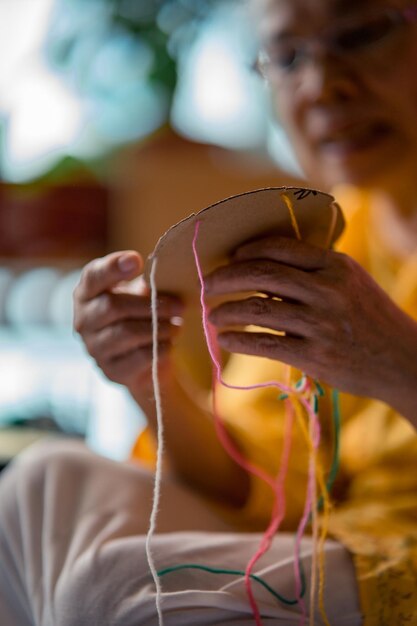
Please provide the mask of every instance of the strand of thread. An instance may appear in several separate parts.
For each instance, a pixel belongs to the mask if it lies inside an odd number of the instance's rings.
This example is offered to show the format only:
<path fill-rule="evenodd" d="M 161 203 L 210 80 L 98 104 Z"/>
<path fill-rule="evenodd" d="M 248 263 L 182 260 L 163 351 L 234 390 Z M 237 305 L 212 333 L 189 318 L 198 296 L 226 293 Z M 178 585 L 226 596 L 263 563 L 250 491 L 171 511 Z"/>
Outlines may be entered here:
<path fill-rule="evenodd" d="M 291 432 L 293 417 L 293 409 L 291 402 L 293 395 L 293 390 L 273 381 L 265 384 L 240 389 L 250 389 L 269 386 L 275 386 L 289 394 L 289 399 L 285 402 L 287 420 L 285 428 L 285 437 L 283 458 L 278 477 L 271 485 L 272 478 L 261 470 L 249 463 L 242 457 L 238 460 L 250 471 L 256 474 L 273 487 L 275 496 L 274 507 L 271 522 L 264 536 L 259 549 L 249 563 L 245 573 L 245 580 L 257 622 L 260 624 L 260 617 L 250 585 L 250 579 L 252 570 L 257 561 L 267 550 L 271 544 L 273 536 L 276 532 L 285 514 L 284 482 L 288 467 L 291 439 Z M 160 488 L 162 476 L 163 434 L 162 407 L 158 376 L 157 300 L 157 294 L 155 282 L 157 259 L 154 258 L 150 276 L 152 299 L 153 354 L 152 375 L 155 397 L 158 427 L 158 446 L 153 505 L 149 530 L 146 543 L 146 549 L 149 565 L 156 587 L 156 602 L 160 626 L 164 626 L 161 607 L 162 597 L 162 592 L 157 572 L 154 563 L 151 548 L 151 540 L 156 528 L 156 520 L 160 497 Z M 203 322 L 207 343 L 214 367 L 215 379 L 223 385 L 228 386 L 222 379 L 220 363 L 218 359 L 213 358 L 212 349 L 213 334 L 209 332 L 208 317 L 204 299 L 204 283 L 201 270 L 198 266 L 198 258 L 196 250 L 196 241 L 198 234 L 199 222 L 197 222 L 193 248 L 201 285 L 201 297 L 203 313 Z M 309 476 L 309 490 L 313 492 L 307 499 L 306 506 L 310 499 L 313 507 L 313 531 L 314 543 L 317 544 L 317 515 L 314 507 L 315 481 L 316 456 L 313 444 L 312 457 L 310 461 L 310 472 L 313 477 L 313 482 Z M 289 211 L 291 222 L 297 238 L 301 241 L 301 235 L 290 198 L 284 193 L 281 195 Z M 316 430 L 316 435 L 320 438 L 318 418 L 310 412 L 304 402 L 304 407 L 309 415 L 311 428 Z M 333 235 L 335 224 L 336 207 L 332 206 L 333 212 L 333 219 L 330 227 L 329 238 Z M 299 599 L 301 603 L 301 574 L 298 566 L 297 578 L 298 578 Z M 312 593 L 314 598 L 315 578 L 315 567 L 313 558 Z M 226 440 L 226 444 L 231 447 L 232 457 L 238 451 L 230 445 L 231 441 Z M 305 526 L 302 519 L 300 523 L 299 530 Z M 301 536 L 297 531 L 297 539 L 301 542 Z M 320 581 L 323 586 L 323 577 L 320 575 Z M 311 602 L 311 609 L 314 605 L 314 599 Z"/>
<path fill-rule="evenodd" d="M 223 380 L 220 361 L 217 354 L 214 328 L 211 325 L 208 319 L 208 312 L 205 300 L 205 284 L 197 249 L 197 243 L 201 221 L 197 221 L 192 245 L 194 257 L 201 288 L 200 297 L 203 327 L 209 353 L 213 364 L 215 381 L 227 388 L 238 390 L 250 390 L 262 388 L 275 387 L 292 398 L 295 393 L 293 389 L 277 381 L 273 381 L 247 386 L 230 385 Z M 216 427 L 223 445 L 233 459 L 246 470 L 262 479 L 276 492 L 276 481 L 260 468 L 247 461 L 238 451 L 227 434 L 221 421 L 215 418 L 218 411 L 214 410 Z M 313 409 L 305 398 L 299 395 L 299 400 L 306 410 L 311 421 L 315 424 L 316 436 L 320 439 L 320 426 Z M 245 581 L 249 583 L 247 587 L 249 598 L 257 626 L 261 626 L 260 615 L 250 585 L 250 578 L 247 573 Z M 269 545 L 272 540 L 272 531 L 276 526 L 276 520 L 274 520 L 266 531 L 261 549 L 250 563 L 257 559 L 265 552 L 262 552 L 264 545 Z M 301 592 L 301 573 L 299 567 L 296 571 L 296 584 L 300 596 Z M 311 504 L 307 513 L 304 528 L 307 523 L 311 510 Z"/>
<path fill-rule="evenodd" d="M 164 433 L 161 396 L 158 373 L 158 307 L 156 281 L 157 259 L 155 256 L 152 263 L 150 275 L 151 303 L 152 329 L 152 375 L 157 421 L 157 454 L 152 508 L 150 519 L 150 524 L 146 539 L 146 554 L 150 570 L 154 581 L 156 592 L 155 600 L 159 624 L 159 626 L 164 626 L 162 607 L 162 591 L 160 579 L 157 572 L 152 551 L 152 539 L 156 530 L 157 517 L 160 500 L 162 476 L 162 467 L 164 447 Z"/>

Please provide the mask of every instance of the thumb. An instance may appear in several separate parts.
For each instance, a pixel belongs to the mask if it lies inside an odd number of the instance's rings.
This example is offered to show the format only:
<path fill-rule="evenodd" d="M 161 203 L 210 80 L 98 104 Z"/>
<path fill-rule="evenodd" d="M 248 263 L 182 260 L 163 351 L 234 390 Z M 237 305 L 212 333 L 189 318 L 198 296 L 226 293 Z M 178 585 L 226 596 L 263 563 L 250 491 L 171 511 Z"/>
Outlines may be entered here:
<path fill-rule="evenodd" d="M 89 263 L 85 268 L 81 279 L 78 291 L 79 296 L 84 300 L 92 299 L 98 295 L 115 287 L 119 282 L 133 279 L 141 273 L 143 266 L 143 261 L 142 257 L 138 252 L 130 250 L 112 253 Z"/>

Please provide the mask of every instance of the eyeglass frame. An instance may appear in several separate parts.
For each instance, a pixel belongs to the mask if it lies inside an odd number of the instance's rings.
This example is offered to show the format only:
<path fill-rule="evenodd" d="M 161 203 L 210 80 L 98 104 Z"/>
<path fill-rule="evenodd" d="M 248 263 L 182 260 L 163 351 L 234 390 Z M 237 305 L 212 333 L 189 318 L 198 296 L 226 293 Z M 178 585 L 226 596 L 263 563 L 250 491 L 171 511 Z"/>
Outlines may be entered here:
<path fill-rule="evenodd" d="M 311 60 L 311 52 L 306 52 L 306 48 L 318 47 L 327 49 L 338 55 L 351 54 L 355 53 L 347 49 L 339 48 L 335 40 L 338 33 L 343 32 L 343 30 L 333 26 L 324 29 L 321 35 L 306 37 L 298 37 L 294 38 L 304 42 L 304 49 L 301 56 Z M 399 27 L 408 25 L 417 22 L 417 4 L 412 4 L 402 9 L 388 6 L 373 12 L 375 13 L 380 12 L 392 18 L 393 32 L 395 26 Z M 262 48 L 258 53 L 257 57 L 251 68 L 268 80 L 268 72 L 266 68 L 272 63 L 266 50 Z M 279 70 L 281 74 L 281 78 L 290 77 L 299 64 L 297 62 L 295 66 L 286 68 L 282 67 Z M 370 46 L 377 45 L 386 38 L 383 36 L 381 40 L 373 42 Z"/>

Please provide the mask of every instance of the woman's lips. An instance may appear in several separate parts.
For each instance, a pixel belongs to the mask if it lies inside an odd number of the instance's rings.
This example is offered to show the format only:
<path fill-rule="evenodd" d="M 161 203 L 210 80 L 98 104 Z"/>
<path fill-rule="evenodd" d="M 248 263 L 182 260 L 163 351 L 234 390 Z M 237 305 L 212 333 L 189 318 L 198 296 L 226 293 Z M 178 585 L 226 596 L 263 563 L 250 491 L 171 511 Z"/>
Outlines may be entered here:
<path fill-rule="evenodd" d="M 327 133 L 323 133 L 320 137 L 318 136 L 315 143 L 318 148 L 323 154 L 332 156 L 345 157 L 364 151 L 371 150 L 380 146 L 381 142 L 388 138 L 392 131 L 388 125 L 384 123 L 374 123 L 376 124 L 358 125 L 352 125 L 348 127 L 333 130 Z"/>

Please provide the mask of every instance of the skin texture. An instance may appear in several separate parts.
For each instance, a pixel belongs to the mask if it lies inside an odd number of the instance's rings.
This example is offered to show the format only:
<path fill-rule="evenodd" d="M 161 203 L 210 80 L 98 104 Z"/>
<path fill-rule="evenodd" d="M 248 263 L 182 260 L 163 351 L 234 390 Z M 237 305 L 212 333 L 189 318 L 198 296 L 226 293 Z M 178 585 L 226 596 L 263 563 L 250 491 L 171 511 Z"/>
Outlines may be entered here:
<path fill-rule="evenodd" d="M 125 282 L 139 277 L 143 266 L 142 257 L 134 251 L 126 251 L 122 253 L 113 253 L 101 259 L 94 260 L 85 267 L 79 284 L 74 293 L 74 326 L 76 331 L 82 335 L 88 353 L 98 360 L 99 366 L 110 380 L 128 386 L 138 381 L 149 384 L 150 375 L 149 364 L 152 358 L 152 331 L 149 290 L 144 283 Z M 182 303 L 175 297 L 160 295 L 158 305 L 160 352 L 161 358 L 167 353 L 178 328 L 170 322 L 171 318 L 182 314 Z"/>
<path fill-rule="evenodd" d="M 285 362 L 332 386 L 355 395 L 372 397 L 388 402 L 416 424 L 417 395 L 414 390 L 417 377 L 417 325 L 400 310 L 359 264 L 346 255 L 331 251 L 324 251 L 299 241 L 274 237 L 250 243 L 239 248 L 232 263 L 217 270 L 207 277 L 206 287 L 208 295 L 249 292 L 262 292 L 270 297 L 251 296 L 244 300 L 227 302 L 214 309 L 210 315 L 210 321 L 219 327 L 254 325 L 264 328 L 266 332 L 246 332 L 230 330 L 219 334 L 219 344 L 228 351 L 257 355 Z M 268 333 L 269 329 L 286 332 L 285 336 Z M 405 386 L 408 399 L 404 401 Z M 406 375 L 410 379 L 404 384 Z"/>
<path fill-rule="evenodd" d="M 385 401 L 417 425 L 417 359 L 417 324 L 399 309 L 358 264 L 347 256 L 331 251 L 324 252 L 296 241 L 265 239 L 239 248 L 230 266 L 219 269 L 208 277 L 207 291 L 211 295 L 259 291 L 271 296 L 224 304 L 211 312 L 211 321 L 220 328 L 254 324 L 264 328 L 286 331 L 286 337 L 265 333 L 251 333 L 230 330 L 219 335 L 220 343 L 228 351 L 264 356 L 286 362 L 344 391 Z M 414 121 L 417 115 L 417 86 L 409 71 L 417 63 L 417 28 L 416 24 L 400 31 L 374 51 L 368 65 L 347 57 L 342 58 L 324 49 L 294 75 L 287 75 L 280 83 L 271 81 L 271 90 L 277 113 L 289 135 L 300 161 L 311 178 L 328 186 L 348 181 L 368 188 L 385 205 L 385 212 L 417 247 L 416 208 L 414 191 L 417 163 L 417 133 Z M 259 0 L 254 4 L 260 15 L 260 34 L 266 50 L 272 49 L 276 40 L 283 36 L 312 37 L 350 15 L 382 4 L 371 0 L 348 4 L 333 0 Z M 384 132 L 362 142 L 375 124 L 384 124 Z M 359 140 L 357 145 L 348 142 L 351 135 Z M 400 2 L 390 6 L 406 6 Z"/>
<path fill-rule="evenodd" d="M 263 291 L 269 298 L 254 297 L 224 304 L 211 312 L 211 320 L 221 331 L 220 342 L 227 350 L 269 357 L 295 366 L 345 391 L 385 401 L 417 427 L 417 324 L 404 314 L 354 260 L 333 251 L 324 251 L 293 240 L 269 238 L 241 246 L 227 267 L 218 269 L 206 279 L 209 294 Z M 397 247 L 403 235 L 410 250 L 417 248 L 417 176 L 417 82 L 414 75 L 417 62 L 417 24 L 381 45 L 370 64 L 339 58 L 321 47 L 302 71 L 302 80 L 293 80 L 285 85 L 269 84 L 277 116 L 286 129 L 309 180 L 324 189 L 346 181 L 367 189 L 374 199 L 375 228 L 390 245 L 395 230 Z M 140 275 L 142 262 L 137 252 L 116 253 L 92 262 L 86 268 L 74 296 L 75 324 L 93 358 L 109 378 L 126 386 L 147 415 L 150 427 L 155 430 L 156 421 L 150 377 L 151 359 L 151 321 L 148 289 L 126 283 Z M 231 462 L 216 440 L 211 415 L 195 403 L 195 395 L 184 392 L 171 362 L 171 348 L 178 329 L 171 323 L 172 316 L 182 314 L 179 300 L 161 296 L 161 321 L 160 372 L 164 401 L 166 447 L 173 469 L 180 478 L 202 492 L 240 507 L 248 493 L 248 476 Z M 311 36 L 329 27 L 349 11 L 359 11 L 381 4 L 378 0 L 252 0 L 265 48 L 283 29 L 298 36 Z M 266 330 L 252 335 L 240 329 L 251 322 Z M 384 125 L 384 134 L 369 134 L 375 125 Z M 268 329 L 285 330 L 286 336 L 268 335 Z M 132 262 L 124 272 L 120 264 L 121 257 Z M 404 2 L 392 0 L 391 6 L 405 6 Z"/>
<path fill-rule="evenodd" d="M 93 261 L 86 266 L 74 294 L 74 328 L 81 336 L 89 353 L 110 380 L 125 385 L 147 416 L 150 429 L 156 434 L 157 423 L 151 376 L 152 345 L 151 303 L 148 289 L 139 279 L 143 264 L 141 256 L 132 250 L 111 254 Z M 209 411 L 194 402 L 199 393 L 187 393 L 177 379 L 172 362 L 172 347 L 179 330 L 172 322 L 172 318 L 182 315 L 183 306 L 179 299 L 172 296 L 160 295 L 158 304 L 159 330 L 159 377 L 163 394 L 165 445 L 171 467 L 178 478 L 211 498 L 237 508 L 245 502 L 249 487 L 248 475 L 232 461 L 218 441 Z"/>
<path fill-rule="evenodd" d="M 414 23 L 409 29 L 402 30 L 381 45 L 367 59 L 341 57 L 324 50 L 317 54 L 317 58 L 306 64 L 298 79 L 288 79 L 282 86 L 271 84 L 271 92 L 277 116 L 286 130 L 300 162 L 308 178 L 325 187 L 347 182 L 389 190 L 395 194 L 406 185 L 408 191 L 415 190 L 415 172 L 417 160 L 417 128 L 415 122 L 417 107 L 417 81 L 413 78 L 417 60 L 417 27 Z M 341 3 L 334 0 L 254 0 L 253 4 L 260 17 L 260 36 L 267 50 L 274 38 L 285 32 L 300 36 L 309 37 L 333 26 L 344 17 L 383 5 L 402 7 L 410 4 L 400 0 L 383 3 L 379 0 L 364 0 L 359 3 Z M 364 133 L 375 122 L 387 125 L 387 134 L 366 149 L 338 155 L 322 146 L 320 140 L 341 134 Z"/>

